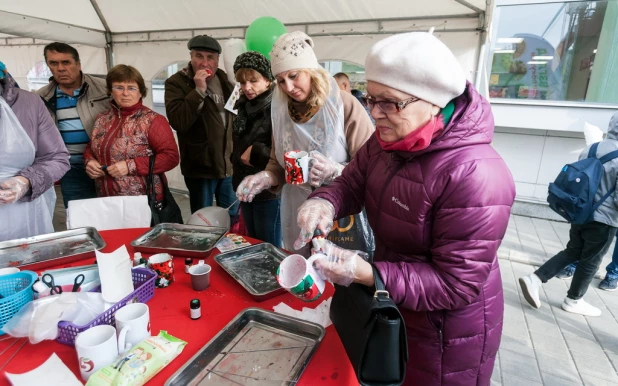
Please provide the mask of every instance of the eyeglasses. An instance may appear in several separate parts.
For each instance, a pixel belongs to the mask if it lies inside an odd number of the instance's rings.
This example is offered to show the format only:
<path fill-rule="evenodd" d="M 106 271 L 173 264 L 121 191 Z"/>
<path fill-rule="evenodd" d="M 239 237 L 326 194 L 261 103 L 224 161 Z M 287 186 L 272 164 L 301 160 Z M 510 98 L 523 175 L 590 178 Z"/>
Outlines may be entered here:
<path fill-rule="evenodd" d="M 388 114 L 399 112 L 408 106 L 408 105 L 420 100 L 420 98 L 414 97 L 401 101 L 397 102 L 389 101 L 377 101 L 374 96 L 367 95 L 362 98 L 365 103 L 371 112 L 376 104 L 380 110 L 385 113 Z"/>
<path fill-rule="evenodd" d="M 126 90 L 131 93 L 134 93 L 139 91 L 139 89 L 138 87 L 130 86 L 126 88 L 122 86 L 112 86 L 111 89 L 116 92 L 121 93 L 122 93 Z"/>

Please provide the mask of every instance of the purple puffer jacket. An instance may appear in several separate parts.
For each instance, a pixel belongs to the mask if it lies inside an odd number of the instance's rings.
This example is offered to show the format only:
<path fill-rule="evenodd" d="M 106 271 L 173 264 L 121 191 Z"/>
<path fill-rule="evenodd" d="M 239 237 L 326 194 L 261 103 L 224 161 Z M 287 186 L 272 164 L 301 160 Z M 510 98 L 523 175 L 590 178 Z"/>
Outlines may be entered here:
<path fill-rule="evenodd" d="M 384 151 L 374 136 L 359 151 L 340 177 L 328 186 L 316 190 L 310 197 L 322 197 L 334 204 L 337 218 L 359 212 L 364 204 L 376 238 L 375 265 L 391 296 L 400 309 L 406 321 L 409 353 L 405 385 L 489 385 L 495 359 L 501 339 L 504 305 L 501 279 L 497 257 L 497 250 L 506 231 L 515 192 L 513 178 L 506 164 L 490 145 L 493 136 L 494 122 L 489 104 L 469 83 L 463 95 L 455 99 L 455 111 L 449 124 L 427 149 L 413 153 Z"/>

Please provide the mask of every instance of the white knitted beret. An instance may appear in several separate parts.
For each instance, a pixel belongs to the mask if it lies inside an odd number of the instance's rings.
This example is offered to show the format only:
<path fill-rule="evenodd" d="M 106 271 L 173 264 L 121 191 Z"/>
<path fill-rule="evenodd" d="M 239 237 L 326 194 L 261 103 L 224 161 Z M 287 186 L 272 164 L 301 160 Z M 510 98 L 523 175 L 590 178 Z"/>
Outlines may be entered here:
<path fill-rule="evenodd" d="M 412 32 L 392 36 L 375 43 L 366 58 L 365 65 L 365 76 L 367 81 L 377 82 L 424 100 L 442 108 L 449 102 L 464 92 L 466 84 L 466 78 L 460 64 L 448 47 L 432 34 L 424 32 Z"/>
<path fill-rule="evenodd" d="M 270 53 L 271 63 L 271 71 L 274 76 L 286 71 L 297 69 L 320 68 L 320 66 L 313 50 L 313 40 L 307 35 L 299 30 L 293 32 L 284 34 L 280 36 L 274 44 Z"/>

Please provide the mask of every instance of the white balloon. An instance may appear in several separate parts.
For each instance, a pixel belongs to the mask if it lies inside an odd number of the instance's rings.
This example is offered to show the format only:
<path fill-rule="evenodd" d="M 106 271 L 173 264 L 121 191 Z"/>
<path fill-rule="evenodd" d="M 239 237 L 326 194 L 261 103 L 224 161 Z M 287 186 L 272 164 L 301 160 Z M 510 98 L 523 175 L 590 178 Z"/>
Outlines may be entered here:
<path fill-rule="evenodd" d="M 245 41 L 241 39 L 228 39 L 223 43 L 222 48 L 222 53 L 224 65 L 225 70 L 231 83 L 235 84 L 236 82 L 233 69 L 234 63 L 237 57 L 241 54 L 247 51 Z"/>
<path fill-rule="evenodd" d="M 229 212 L 224 208 L 216 206 L 211 206 L 200 209 L 193 214 L 187 223 L 190 225 L 213 226 L 226 228 L 228 230 L 230 229 L 231 223 Z"/>

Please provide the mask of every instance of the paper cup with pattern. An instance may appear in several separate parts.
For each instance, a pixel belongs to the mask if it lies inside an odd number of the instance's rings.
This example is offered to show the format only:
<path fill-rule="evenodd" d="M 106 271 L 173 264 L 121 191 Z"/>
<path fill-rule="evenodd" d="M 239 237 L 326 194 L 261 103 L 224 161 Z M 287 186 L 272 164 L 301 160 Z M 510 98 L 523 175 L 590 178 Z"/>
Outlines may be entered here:
<path fill-rule="evenodd" d="M 284 154 L 284 165 L 286 182 L 289 184 L 302 184 L 308 182 L 309 176 L 309 163 L 310 157 L 306 151 L 294 150 L 296 151 L 289 151 Z"/>
<path fill-rule="evenodd" d="M 313 265 L 314 261 L 325 256 L 321 254 L 312 255 L 309 259 L 305 259 L 302 255 L 294 254 L 287 257 L 281 262 L 276 275 L 278 283 L 285 289 L 301 300 L 309 302 L 316 300 L 321 296 L 324 291 L 325 285 L 325 280 L 316 270 Z"/>

